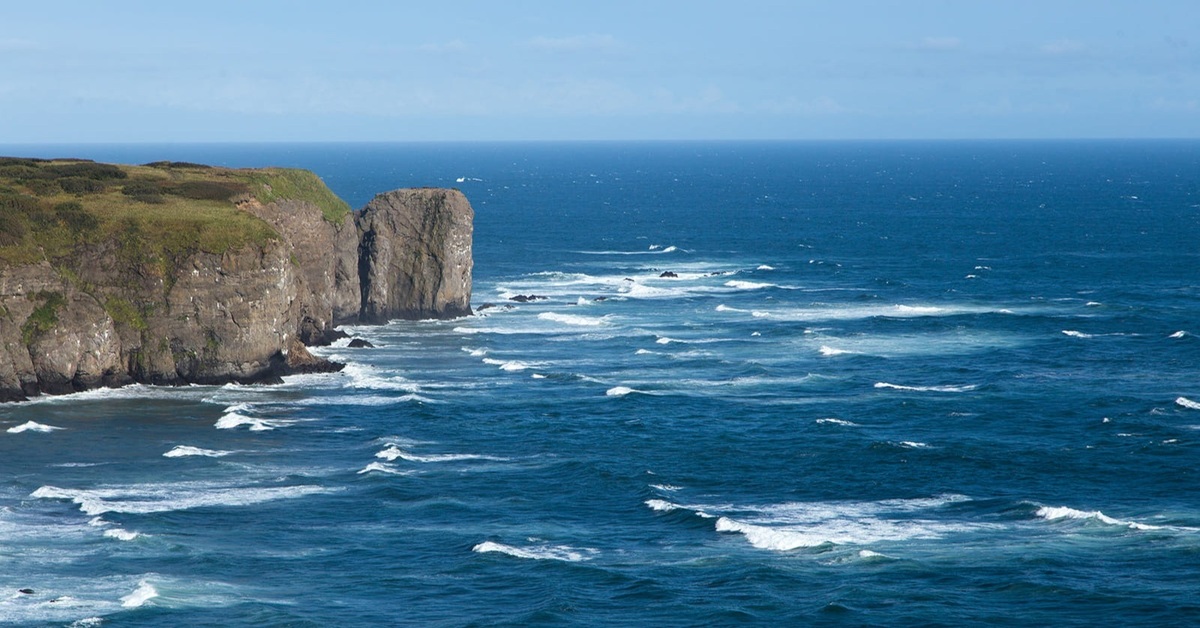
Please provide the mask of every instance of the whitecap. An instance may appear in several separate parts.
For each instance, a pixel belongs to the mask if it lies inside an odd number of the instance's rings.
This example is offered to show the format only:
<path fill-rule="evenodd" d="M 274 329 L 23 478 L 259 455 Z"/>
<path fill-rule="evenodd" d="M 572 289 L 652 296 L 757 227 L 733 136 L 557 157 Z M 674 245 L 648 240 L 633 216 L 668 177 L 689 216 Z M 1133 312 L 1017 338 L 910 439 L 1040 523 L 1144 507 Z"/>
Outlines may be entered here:
<path fill-rule="evenodd" d="M 99 515 L 110 512 L 139 514 L 165 512 L 205 507 L 240 506 L 334 492 L 339 489 L 334 489 L 311 485 L 268 487 L 235 487 L 181 482 L 172 484 L 149 484 L 91 489 L 64 489 L 52 486 L 43 486 L 31 493 L 30 497 L 41 499 L 65 499 L 79 505 L 81 512 L 90 515 Z"/>
<path fill-rule="evenodd" d="M 852 351 L 839 349 L 824 345 L 819 348 L 819 353 L 823 356 L 830 357 L 855 353 Z"/>
<path fill-rule="evenodd" d="M 375 457 L 390 461 L 401 459 L 412 462 L 429 463 L 479 460 L 492 461 L 508 461 L 508 458 L 494 456 L 474 454 L 434 454 L 420 455 L 407 451 L 396 445 L 392 445 L 376 453 Z"/>
<path fill-rule="evenodd" d="M 134 591 L 120 599 L 122 607 L 127 608 L 136 608 L 140 607 L 150 600 L 159 596 L 158 591 L 147 580 L 142 580 Z"/>
<path fill-rule="evenodd" d="M 928 448 L 930 447 L 927 443 L 912 441 L 901 441 L 899 444 L 904 447 L 917 449 L 922 448 Z"/>
<path fill-rule="evenodd" d="M 971 391 L 976 389 L 978 385 L 967 385 L 955 386 L 951 385 L 931 386 L 910 386 L 894 384 L 886 382 L 876 382 L 873 387 L 880 389 L 890 389 L 906 391 L 929 392 L 949 392 L 954 393 Z"/>
<path fill-rule="evenodd" d="M 655 352 L 642 348 L 635 350 L 635 355 L 654 355 Z"/>
<path fill-rule="evenodd" d="M 1154 530 L 1161 529 L 1161 526 L 1155 526 L 1132 521 L 1126 521 L 1113 518 L 1106 515 L 1100 511 L 1083 511 L 1067 507 L 1052 507 L 1042 506 L 1035 513 L 1038 517 L 1052 521 L 1062 519 L 1075 519 L 1082 520 L 1093 519 L 1109 525 L 1121 526 L 1139 530 Z"/>
<path fill-rule="evenodd" d="M 269 431 L 281 426 L 285 426 L 291 423 L 290 421 L 273 420 L 268 420 L 251 417 L 234 412 L 229 412 L 218 419 L 214 426 L 218 429 L 234 429 L 243 425 L 248 426 L 250 431 Z"/>
<path fill-rule="evenodd" d="M 1177 339 L 1186 337 L 1191 334 L 1185 331 L 1181 330 L 1173 333 L 1168 338 Z"/>
<path fill-rule="evenodd" d="M 606 396 L 615 397 L 622 397 L 634 393 L 649 394 L 632 388 L 624 386 L 615 386 L 605 391 Z"/>
<path fill-rule="evenodd" d="M 485 358 L 481 361 L 486 364 L 497 366 L 502 370 L 512 372 L 525 370 L 533 366 L 531 364 L 516 360 L 511 360 L 507 361 L 490 358 Z"/>
<path fill-rule="evenodd" d="M 163 456 L 170 458 L 194 456 L 211 457 L 222 457 L 234 453 L 230 451 L 212 450 L 183 445 L 179 445 L 169 451 L 164 453 Z"/>
<path fill-rule="evenodd" d="M 656 490 L 669 492 L 673 492 L 677 491 L 682 490 L 682 487 L 673 485 L 663 484 L 651 484 L 650 487 Z"/>
<path fill-rule="evenodd" d="M 1196 410 L 1200 410 L 1200 403 L 1187 398 L 1180 396 L 1175 401 L 1176 404 L 1185 408 Z"/>
<path fill-rule="evenodd" d="M 858 426 L 858 424 L 850 421 L 836 418 L 821 418 L 816 420 L 816 423 L 821 424 L 831 424 L 843 426 Z"/>
<path fill-rule="evenodd" d="M 1062 330 L 1062 333 L 1067 336 L 1076 338 L 1085 339 L 1093 338 L 1094 336 L 1090 334 L 1074 330 Z"/>
<path fill-rule="evenodd" d="M 680 506 L 665 500 L 659 499 L 649 499 L 644 502 L 650 509 L 660 512 L 670 512 L 679 509 Z"/>
<path fill-rule="evenodd" d="M 530 375 L 532 379 L 546 379 L 547 377 L 546 375 L 538 373 L 534 373 Z"/>
<path fill-rule="evenodd" d="M 37 423 L 31 420 L 23 424 L 6 429 L 7 433 L 15 434 L 28 431 L 42 433 L 48 433 L 53 431 L 65 429 L 65 428 Z"/>
<path fill-rule="evenodd" d="M 598 550 L 587 548 L 578 548 L 562 545 L 555 546 L 545 545 L 538 545 L 521 548 L 488 541 L 473 546 L 472 551 L 479 553 L 500 553 L 519 558 L 539 560 L 556 560 L 570 562 L 577 562 L 589 560 L 598 554 Z"/>
<path fill-rule="evenodd" d="M 775 284 L 767 283 L 736 280 L 732 280 L 725 282 L 724 286 L 742 290 L 753 290 L 766 288 L 777 287 Z"/>
<path fill-rule="evenodd" d="M 113 538 L 123 541 L 131 541 L 142 535 L 140 533 L 128 531 L 120 528 L 112 528 L 104 531 L 104 537 Z"/>
<path fill-rule="evenodd" d="M 1094 301 L 1090 301 L 1085 304 L 1086 307 L 1099 307 L 1103 305 L 1102 303 Z"/>
<path fill-rule="evenodd" d="M 375 472 L 393 475 L 410 475 L 414 472 L 410 470 L 404 470 L 398 469 L 391 465 L 385 463 L 373 462 L 357 472 L 359 474 L 363 474 Z"/>
<path fill-rule="evenodd" d="M 764 265 L 760 265 L 755 269 L 757 270 L 764 271 L 768 271 L 775 270 L 775 268 L 771 266 L 763 264 Z"/>
<path fill-rule="evenodd" d="M 607 317 L 592 317 L 568 314 L 563 314 L 555 312 L 544 312 L 539 314 L 537 318 L 567 325 L 576 326 L 595 327 L 607 325 L 609 323 Z"/>

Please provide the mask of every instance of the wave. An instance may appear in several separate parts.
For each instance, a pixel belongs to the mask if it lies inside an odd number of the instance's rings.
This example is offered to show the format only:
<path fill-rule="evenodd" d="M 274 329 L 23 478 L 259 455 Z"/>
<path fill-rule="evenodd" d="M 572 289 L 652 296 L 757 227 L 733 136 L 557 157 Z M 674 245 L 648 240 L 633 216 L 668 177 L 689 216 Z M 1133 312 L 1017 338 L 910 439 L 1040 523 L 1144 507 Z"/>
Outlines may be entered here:
<path fill-rule="evenodd" d="M 436 454 L 420 455 L 412 453 L 394 444 L 374 454 L 376 457 L 389 461 L 401 459 L 412 462 L 429 463 L 478 460 L 493 461 L 508 461 L 508 458 L 494 456 L 474 454 Z"/>
<path fill-rule="evenodd" d="M 151 484 L 91 489 L 65 489 L 47 485 L 36 489 L 29 497 L 40 499 L 65 499 L 79 505 L 81 512 L 90 515 L 99 515 L 110 512 L 140 514 L 166 512 L 206 507 L 237 506 L 252 505 L 272 501 L 334 492 L 338 490 L 314 485 L 281 486 L 277 487 L 231 487 L 182 482 L 173 484 Z"/>
<path fill-rule="evenodd" d="M 819 349 L 819 353 L 823 356 L 830 357 L 855 353 L 856 352 L 830 347 L 823 344 Z"/>
<path fill-rule="evenodd" d="M 780 287 L 775 284 L 759 282 L 754 282 L 738 280 L 732 280 L 725 282 L 725 286 L 741 290 L 752 290 L 768 288 L 773 288 Z"/>
<path fill-rule="evenodd" d="M 677 491 L 682 490 L 682 487 L 673 485 L 661 484 L 651 484 L 650 487 L 656 490 L 668 492 L 673 492 Z"/>
<path fill-rule="evenodd" d="M 821 418 L 816 420 L 816 423 L 821 424 L 831 424 L 843 426 L 858 426 L 859 424 L 846 420 L 835 418 Z"/>
<path fill-rule="evenodd" d="M 250 431 L 269 431 L 279 427 L 283 427 L 292 423 L 291 421 L 277 420 L 268 420 L 251 417 L 234 412 L 226 412 L 215 424 L 216 429 L 234 429 L 243 425 L 248 426 Z"/>
<path fill-rule="evenodd" d="M 623 397 L 634 393 L 647 395 L 654 394 L 649 392 L 635 389 L 625 386 L 614 386 L 605 391 L 605 395 L 611 397 Z"/>
<path fill-rule="evenodd" d="M 1074 338 L 1087 339 L 1094 338 L 1094 335 L 1074 330 L 1062 330 L 1063 334 Z"/>
<path fill-rule="evenodd" d="M 874 384 L 874 388 L 883 389 L 890 389 L 906 391 L 929 392 L 942 392 L 955 393 L 972 391 L 978 388 L 978 385 L 965 385 L 955 386 L 951 385 L 931 386 L 910 386 L 894 384 L 886 382 L 878 382 Z"/>
<path fill-rule="evenodd" d="M 1126 527 L 1138 530 L 1155 530 L 1162 529 L 1162 527 L 1131 521 L 1120 520 L 1110 517 L 1099 511 L 1083 511 L 1067 507 L 1054 507 L 1042 506 L 1034 513 L 1039 517 L 1051 521 L 1063 519 L 1094 520 L 1110 525 Z"/>
<path fill-rule="evenodd" d="M 608 325 L 608 317 L 592 317 L 552 312 L 543 312 L 538 315 L 538 319 L 551 321 L 574 326 L 598 327 Z"/>
<path fill-rule="evenodd" d="M 574 253 L 586 255 L 627 255 L 631 256 L 644 255 L 657 255 L 673 253 L 680 250 L 675 245 L 669 245 L 664 247 L 660 245 L 652 245 L 646 250 L 631 251 L 609 250 L 591 251 L 581 250 Z"/>
<path fill-rule="evenodd" d="M 775 270 L 775 268 L 771 266 L 764 264 L 763 265 L 759 265 L 756 269 L 757 270 L 764 271 L 768 271 Z"/>
<path fill-rule="evenodd" d="M 995 525 L 936 519 L 936 511 L 947 505 L 968 499 L 959 495 L 943 495 L 929 498 L 886 500 L 871 502 L 796 502 L 762 505 L 715 504 L 711 505 L 681 505 L 658 499 L 646 501 L 647 506 L 662 513 L 685 508 L 707 518 L 715 518 L 715 531 L 740 534 L 753 546 L 760 549 L 783 551 L 829 545 L 864 545 L 881 542 L 942 538 L 951 534 L 995 527 Z"/>
<path fill-rule="evenodd" d="M 385 463 L 373 462 L 357 472 L 359 474 L 364 474 L 376 472 L 392 475 L 412 475 L 414 472 L 410 470 L 404 470 L 398 469 L 391 465 Z"/>
<path fill-rule="evenodd" d="M 816 306 L 795 308 L 751 311 L 752 317 L 789 322 L 844 321 L 877 318 L 911 318 L 944 317 L 970 315 L 999 314 L 1011 315 L 1015 312 L 1010 309 L 976 305 L 945 306 L 907 305 L 903 304 L 862 306 L 858 305 L 833 305 L 817 304 Z"/>
<path fill-rule="evenodd" d="M 421 392 L 420 386 L 398 375 L 388 375 L 375 368 L 368 365 L 352 363 L 345 364 L 341 372 L 342 376 L 350 379 L 349 385 L 354 388 L 365 388 L 383 390 L 393 390 L 414 393 Z"/>
<path fill-rule="evenodd" d="M 1196 410 L 1200 410 L 1200 403 L 1192 400 L 1185 397 L 1179 396 L 1175 401 L 1176 404 L 1185 408 Z"/>
<path fill-rule="evenodd" d="M 131 541 L 141 536 L 141 533 L 133 532 L 118 528 L 104 530 L 104 537 L 113 538 L 123 541 Z"/>
<path fill-rule="evenodd" d="M 48 433 L 53 431 L 65 429 L 65 428 L 38 423 L 31 420 L 23 424 L 6 429 L 7 433 L 16 434 L 28 431 L 42 433 Z"/>
<path fill-rule="evenodd" d="M 140 607 L 153 598 L 158 597 L 159 593 L 152 584 L 145 580 L 141 580 L 134 591 L 120 599 L 122 607 L 127 608 L 136 608 Z"/>
<path fill-rule="evenodd" d="M 578 548 L 562 545 L 557 546 L 541 545 L 520 548 L 508 545 L 487 541 L 473 546 L 472 551 L 479 553 L 499 553 L 519 558 L 538 560 L 555 560 L 569 562 L 578 562 L 592 559 L 598 554 L 598 550 L 587 548 Z"/>
<path fill-rule="evenodd" d="M 497 366 L 502 370 L 512 372 L 525 370 L 533 367 L 536 365 L 516 360 L 501 360 L 490 358 L 485 358 L 481 361 L 486 364 Z"/>
<path fill-rule="evenodd" d="M 172 458 L 193 456 L 212 457 L 222 457 L 234 453 L 230 451 L 212 450 L 183 445 L 180 445 L 163 454 L 164 457 Z"/>
<path fill-rule="evenodd" d="M 1169 335 L 1168 337 L 1174 339 L 1179 339 L 1187 337 L 1191 335 L 1190 333 L 1182 330 L 1179 330 Z"/>

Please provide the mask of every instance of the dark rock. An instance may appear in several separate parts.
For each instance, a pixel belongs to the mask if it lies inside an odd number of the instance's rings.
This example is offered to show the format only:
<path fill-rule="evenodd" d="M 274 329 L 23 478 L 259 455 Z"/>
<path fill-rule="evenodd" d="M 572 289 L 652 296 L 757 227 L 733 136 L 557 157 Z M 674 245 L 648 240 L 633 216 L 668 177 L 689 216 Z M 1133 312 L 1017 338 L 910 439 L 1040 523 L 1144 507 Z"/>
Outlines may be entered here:
<path fill-rule="evenodd" d="M 379 323 L 392 319 L 454 318 L 471 314 L 473 210 L 464 195 L 456 190 L 424 188 L 397 190 L 376 196 L 366 207 L 356 221 L 360 235 L 358 264 L 361 293 L 360 321 Z"/>
<path fill-rule="evenodd" d="M 496 304 L 492 303 L 485 303 L 475 308 L 475 312 L 479 312 L 496 307 Z"/>
<path fill-rule="evenodd" d="M 360 338 L 354 338 L 349 342 L 348 346 L 352 348 L 373 348 L 376 346 L 369 342 Z"/>
<path fill-rule="evenodd" d="M 35 590 L 34 590 L 30 588 L 23 588 L 18 590 L 19 593 L 27 595 L 31 595 L 35 593 Z"/>
<path fill-rule="evenodd" d="M 511 301 L 522 303 L 544 300 L 548 300 L 548 297 L 534 294 L 528 295 L 516 295 L 510 298 Z"/>
<path fill-rule="evenodd" d="M 664 271 L 658 276 L 661 278 L 677 278 L 680 276 L 676 273 L 671 271 Z"/>
<path fill-rule="evenodd" d="M 337 372 L 344 368 L 344 364 L 324 359 L 313 355 L 298 338 L 293 338 L 289 344 L 284 363 L 279 370 L 281 374 L 300 374 Z"/>
<path fill-rule="evenodd" d="M 593 299 L 593 301 L 598 302 L 602 302 L 608 300 L 608 297 L 604 296 L 600 296 Z"/>

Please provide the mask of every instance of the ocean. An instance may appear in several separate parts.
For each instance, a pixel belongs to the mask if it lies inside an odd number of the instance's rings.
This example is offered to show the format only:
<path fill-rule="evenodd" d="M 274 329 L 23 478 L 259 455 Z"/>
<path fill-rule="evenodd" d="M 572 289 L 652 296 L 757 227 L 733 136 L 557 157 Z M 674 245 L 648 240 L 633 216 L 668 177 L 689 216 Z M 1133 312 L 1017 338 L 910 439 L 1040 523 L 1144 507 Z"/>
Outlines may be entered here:
<path fill-rule="evenodd" d="M 0 623 L 28 626 L 265 626 L 848 625 L 1196 625 L 1200 614 L 1200 141 L 635 143 L 7 146 L 0 153 L 140 163 L 165 159 L 238 166 L 292 166 L 312 169 L 355 208 L 386 189 L 444 185 L 462 189 L 475 207 L 474 317 L 345 328 L 375 348 L 326 347 L 316 352 L 348 364 L 343 373 L 290 377 L 281 386 L 126 387 L 0 406 Z"/>

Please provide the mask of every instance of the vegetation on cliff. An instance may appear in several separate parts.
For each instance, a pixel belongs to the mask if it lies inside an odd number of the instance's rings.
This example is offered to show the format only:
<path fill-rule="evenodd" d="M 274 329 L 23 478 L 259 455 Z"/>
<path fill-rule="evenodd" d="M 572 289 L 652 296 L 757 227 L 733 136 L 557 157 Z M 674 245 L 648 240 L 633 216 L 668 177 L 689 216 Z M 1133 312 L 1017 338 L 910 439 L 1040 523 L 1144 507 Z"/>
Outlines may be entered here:
<path fill-rule="evenodd" d="M 313 172 L 276 168 L 255 170 L 220 168 L 181 162 L 156 162 L 140 166 L 116 165 L 79 160 L 51 160 L 0 157 L 0 263 L 21 264 L 46 260 L 57 266 L 70 266 L 69 261 L 84 247 L 112 243 L 122 250 L 127 261 L 163 266 L 198 251 L 219 254 L 251 244 L 261 244 L 280 237 L 270 225 L 247 212 L 239 211 L 236 204 L 253 199 L 265 204 L 280 199 L 308 201 L 320 208 L 325 219 L 337 223 L 351 212 L 349 206 L 330 191 Z"/>

